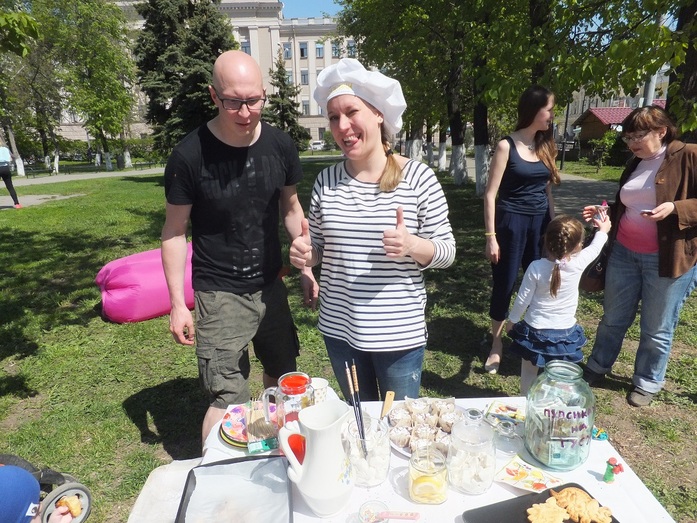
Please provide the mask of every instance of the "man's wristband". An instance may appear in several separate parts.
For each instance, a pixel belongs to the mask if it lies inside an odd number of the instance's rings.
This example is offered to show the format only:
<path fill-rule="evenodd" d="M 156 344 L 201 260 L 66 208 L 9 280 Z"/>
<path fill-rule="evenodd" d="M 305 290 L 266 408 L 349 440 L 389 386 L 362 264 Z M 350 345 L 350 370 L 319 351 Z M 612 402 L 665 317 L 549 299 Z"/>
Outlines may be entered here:
<path fill-rule="evenodd" d="M 485 232 L 485 237 L 496 236 L 496 232 Z"/>

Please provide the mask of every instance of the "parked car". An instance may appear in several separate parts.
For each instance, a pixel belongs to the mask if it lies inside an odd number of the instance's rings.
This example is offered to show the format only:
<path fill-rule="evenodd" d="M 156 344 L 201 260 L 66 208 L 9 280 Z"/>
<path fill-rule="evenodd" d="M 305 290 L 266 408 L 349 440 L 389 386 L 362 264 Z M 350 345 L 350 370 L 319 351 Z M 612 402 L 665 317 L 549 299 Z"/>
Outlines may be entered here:
<path fill-rule="evenodd" d="M 310 149 L 314 151 L 319 151 L 324 150 L 325 146 L 325 142 L 320 140 L 321 141 L 313 141 L 310 146 Z"/>

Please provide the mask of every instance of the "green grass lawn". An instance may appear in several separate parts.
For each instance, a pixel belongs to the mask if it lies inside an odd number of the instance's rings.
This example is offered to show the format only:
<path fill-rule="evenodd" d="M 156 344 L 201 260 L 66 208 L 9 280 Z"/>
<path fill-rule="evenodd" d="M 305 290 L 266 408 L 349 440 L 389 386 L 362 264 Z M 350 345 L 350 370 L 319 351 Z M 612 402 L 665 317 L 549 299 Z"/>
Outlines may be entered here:
<path fill-rule="evenodd" d="M 124 522 L 149 473 L 159 465 L 200 455 L 200 426 L 206 404 L 198 388 L 194 349 L 174 344 L 168 332 L 166 317 L 139 323 L 119 325 L 103 321 L 99 314 L 100 295 L 93 279 L 103 264 L 120 257 L 159 246 L 159 236 L 164 217 L 163 177 L 146 175 L 17 188 L 20 194 L 82 194 L 76 197 L 27 208 L 0 212 L 0 417 L 0 453 L 18 454 L 36 465 L 70 473 L 91 488 L 95 504 L 91 522 Z M 423 376 L 423 394 L 438 396 L 501 396 L 518 394 L 518 364 L 511 358 L 505 359 L 499 376 L 482 373 L 487 346 L 490 270 L 483 255 L 482 201 L 474 195 L 474 184 L 456 187 L 446 175 L 440 176 L 448 199 L 459 252 L 452 269 L 427 272 L 429 345 Z M 634 441 L 661 447 L 665 454 L 692 445 L 696 429 L 694 397 L 697 392 L 697 360 L 687 351 L 671 364 L 669 380 L 680 385 L 685 395 L 666 393 L 662 396 L 668 405 L 678 405 L 689 418 L 672 431 L 654 422 L 652 411 L 639 415 Z M 336 385 L 316 324 L 316 313 L 301 307 L 296 270 L 287 279 L 302 349 L 298 367 L 310 374 L 324 376 Z M 670 475 L 660 473 L 647 453 L 643 462 L 631 464 L 678 521 L 694 521 L 697 499 L 693 483 L 686 485 L 678 497 Z M 688 301 L 676 338 L 682 347 L 695 347 L 697 314 L 694 297 Z M 591 339 L 601 310 L 598 296 L 582 298 L 578 314 Z M 336 159 L 303 161 L 307 177 L 300 187 L 301 199 L 306 207 L 315 174 Z M 259 368 L 254 366 L 253 393 L 261 392 Z M 624 390 L 609 390 L 607 398 L 623 398 Z M 625 364 L 631 364 L 632 355 L 623 353 Z M 637 339 L 636 326 L 629 335 Z"/>

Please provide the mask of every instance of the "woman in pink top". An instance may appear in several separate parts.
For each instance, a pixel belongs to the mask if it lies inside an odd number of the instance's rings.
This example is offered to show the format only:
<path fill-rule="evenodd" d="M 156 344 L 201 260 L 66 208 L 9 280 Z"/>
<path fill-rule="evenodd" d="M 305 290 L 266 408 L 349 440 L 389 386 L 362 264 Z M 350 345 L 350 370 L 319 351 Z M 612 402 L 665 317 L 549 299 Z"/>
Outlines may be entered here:
<path fill-rule="evenodd" d="M 677 129 L 667 112 L 655 105 L 634 110 L 622 123 L 622 138 L 634 155 L 621 177 L 619 192 L 611 209 L 615 235 L 611 234 L 612 249 L 607 266 L 603 316 L 599 324 L 593 349 L 584 371 L 584 379 L 594 385 L 610 372 L 620 352 L 626 332 L 633 322 L 641 301 L 640 338 L 635 361 L 632 385 L 627 397 L 629 404 L 638 407 L 648 406 L 663 386 L 674 333 L 682 306 L 697 283 L 697 145 L 689 145 L 677 140 Z M 595 211 L 594 205 L 584 208 L 584 218 L 590 220 Z"/>

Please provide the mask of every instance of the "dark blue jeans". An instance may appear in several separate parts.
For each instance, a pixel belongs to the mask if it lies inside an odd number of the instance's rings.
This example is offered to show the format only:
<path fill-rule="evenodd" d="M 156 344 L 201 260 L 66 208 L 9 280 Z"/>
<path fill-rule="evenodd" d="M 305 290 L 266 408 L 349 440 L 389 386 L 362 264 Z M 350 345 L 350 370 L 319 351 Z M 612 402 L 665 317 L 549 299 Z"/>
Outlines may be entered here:
<path fill-rule="evenodd" d="M 346 361 L 350 367 L 355 360 L 361 401 L 376 401 L 382 399 L 386 391 L 390 390 L 395 391 L 395 400 L 403 400 L 405 396 L 414 397 L 419 397 L 422 368 L 425 350 L 425 346 L 412 349 L 396 351 L 362 351 L 354 348 L 346 342 L 342 340 L 325 336 L 325 342 L 332 367 L 345 399 L 350 400 L 350 395 L 346 373 Z"/>

